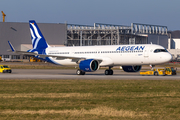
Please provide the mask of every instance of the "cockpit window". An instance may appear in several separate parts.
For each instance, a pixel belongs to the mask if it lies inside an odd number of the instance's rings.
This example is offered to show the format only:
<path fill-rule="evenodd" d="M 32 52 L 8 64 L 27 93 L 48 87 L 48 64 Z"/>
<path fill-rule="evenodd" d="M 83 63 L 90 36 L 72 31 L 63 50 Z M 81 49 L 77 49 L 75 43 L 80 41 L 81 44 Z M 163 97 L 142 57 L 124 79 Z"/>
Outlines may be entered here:
<path fill-rule="evenodd" d="M 169 52 L 165 49 L 158 49 L 154 50 L 154 53 L 163 52 Z"/>

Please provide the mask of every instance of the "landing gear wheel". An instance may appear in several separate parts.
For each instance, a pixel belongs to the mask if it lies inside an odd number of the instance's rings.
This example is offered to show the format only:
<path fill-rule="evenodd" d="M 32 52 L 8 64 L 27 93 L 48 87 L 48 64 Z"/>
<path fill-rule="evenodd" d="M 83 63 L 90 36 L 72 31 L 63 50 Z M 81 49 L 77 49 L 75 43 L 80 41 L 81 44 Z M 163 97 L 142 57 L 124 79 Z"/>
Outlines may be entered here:
<path fill-rule="evenodd" d="M 113 70 L 109 69 L 106 69 L 105 71 L 105 75 L 113 75 Z"/>
<path fill-rule="evenodd" d="M 113 75 L 113 70 L 109 70 L 109 75 Z"/>
<path fill-rule="evenodd" d="M 157 76 L 158 76 L 158 72 L 154 72 L 154 75 Z"/>
<path fill-rule="evenodd" d="M 77 76 L 78 75 L 85 75 L 85 72 L 79 69 L 76 71 Z"/>
<path fill-rule="evenodd" d="M 105 70 L 105 75 L 109 75 L 109 70 Z"/>
<path fill-rule="evenodd" d="M 82 72 L 79 68 L 76 72 L 77 75 L 81 75 L 82 73 Z"/>
<path fill-rule="evenodd" d="M 85 75 L 85 72 L 84 71 L 80 71 L 83 73 L 80 75 Z"/>

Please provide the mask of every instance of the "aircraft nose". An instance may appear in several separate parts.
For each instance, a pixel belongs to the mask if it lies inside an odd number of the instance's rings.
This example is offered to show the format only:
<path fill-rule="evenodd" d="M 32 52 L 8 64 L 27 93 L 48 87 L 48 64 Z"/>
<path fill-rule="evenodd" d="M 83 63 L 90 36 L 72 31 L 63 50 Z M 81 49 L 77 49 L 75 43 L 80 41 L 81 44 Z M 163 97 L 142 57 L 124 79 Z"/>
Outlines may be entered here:
<path fill-rule="evenodd" d="M 165 61 L 168 62 L 172 60 L 172 56 L 169 52 L 169 54 L 165 56 Z"/>

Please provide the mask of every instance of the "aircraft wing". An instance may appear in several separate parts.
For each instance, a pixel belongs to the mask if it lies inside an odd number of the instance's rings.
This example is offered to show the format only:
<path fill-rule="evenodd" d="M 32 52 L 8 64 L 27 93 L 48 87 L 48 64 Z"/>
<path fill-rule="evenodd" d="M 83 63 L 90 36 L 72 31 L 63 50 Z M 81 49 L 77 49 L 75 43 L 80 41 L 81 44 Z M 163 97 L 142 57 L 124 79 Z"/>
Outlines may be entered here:
<path fill-rule="evenodd" d="M 90 58 L 82 57 L 66 56 L 54 55 L 39 54 L 37 53 L 39 52 L 34 52 L 20 51 L 16 51 L 10 42 L 8 40 L 9 45 L 11 49 L 12 50 L 7 50 L 10 52 L 16 53 L 19 54 L 28 55 L 32 55 L 37 56 L 41 58 L 52 57 L 56 57 L 58 60 L 58 58 L 61 59 L 72 59 L 76 61 L 88 59 Z M 102 62 L 102 59 L 95 59 L 98 60 L 100 62 Z"/>
<path fill-rule="evenodd" d="M 33 55 L 38 56 L 42 58 L 49 57 L 55 57 L 60 58 L 63 59 L 61 58 L 68 59 L 87 59 L 83 57 L 77 57 L 67 56 L 63 56 L 51 55 L 39 54 L 35 52 L 30 52 L 22 51 L 18 51 L 14 50 L 16 51 L 8 51 L 11 52 L 19 54 L 28 55 Z"/>

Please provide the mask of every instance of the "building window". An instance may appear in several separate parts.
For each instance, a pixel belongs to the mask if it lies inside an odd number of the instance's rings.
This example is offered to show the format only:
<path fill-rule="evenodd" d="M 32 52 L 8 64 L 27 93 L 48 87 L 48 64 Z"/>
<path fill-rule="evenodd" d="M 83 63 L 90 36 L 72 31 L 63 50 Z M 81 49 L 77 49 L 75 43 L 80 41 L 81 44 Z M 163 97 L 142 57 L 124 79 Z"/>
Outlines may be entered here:
<path fill-rule="evenodd" d="M 12 55 L 12 59 L 20 59 L 20 55 Z"/>
<path fill-rule="evenodd" d="M 3 55 L 3 58 L 9 58 L 9 55 Z"/>

